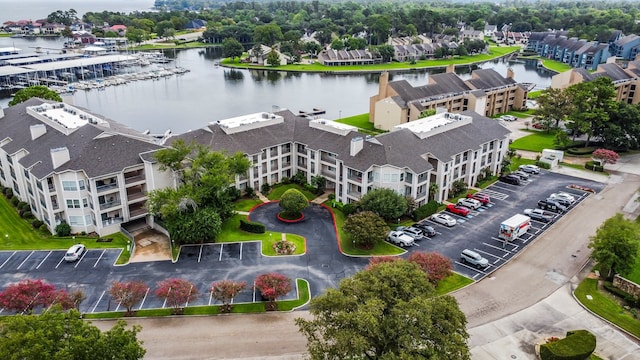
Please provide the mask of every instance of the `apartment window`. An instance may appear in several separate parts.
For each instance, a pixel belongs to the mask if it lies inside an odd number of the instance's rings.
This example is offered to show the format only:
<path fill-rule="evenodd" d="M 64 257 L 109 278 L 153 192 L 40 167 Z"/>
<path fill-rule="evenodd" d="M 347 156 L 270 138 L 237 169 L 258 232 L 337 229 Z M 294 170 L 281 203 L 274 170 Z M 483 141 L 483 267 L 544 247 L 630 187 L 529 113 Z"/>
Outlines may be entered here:
<path fill-rule="evenodd" d="M 84 220 L 83 216 L 69 216 L 69 224 L 72 225 L 84 225 Z"/>
<path fill-rule="evenodd" d="M 28 171 L 25 168 L 23 171 L 24 176 L 26 179 L 30 179 L 30 175 Z"/>
<path fill-rule="evenodd" d="M 252 160 L 252 162 L 255 163 L 253 164 L 258 163 L 258 155 L 253 155 Z"/>
<path fill-rule="evenodd" d="M 85 182 L 84 180 L 79 180 L 78 182 L 80 191 L 81 190 L 85 190 L 86 186 L 85 188 Z"/>
<path fill-rule="evenodd" d="M 82 199 L 83 205 L 84 208 L 88 207 L 88 199 L 86 198 L 84 198 Z"/>
<path fill-rule="evenodd" d="M 406 173 L 405 180 L 407 183 L 411 183 L 413 182 L 412 177 L 412 173 Z"/>
<path fill-rule="evenodd" d="M 483 151 L 482 149 L 483 153 L 487 152 L 488 145 L 486 144 L 483 145 Z"/>
<path fill-rule="evenodd" d="M 13 164 L 12 158 L 11 158 L 7 153 L 6 158 L 9 163 L 9 164 Z"/>
<path fill-rule="evenodd" d="M 67 199 L 66 202 L 67 208 L 80 208 L 80 200 L 76 199 Z"/>
<path fill-rule="evenodd" d="M 77 183 L 74 181 L 62 181 L 63 190 L 66 191 L 77 191 Z"/>
<path fill-rule="evenodd" d="M 0 177 L 4 180 L 6 181 L 6 178 L 3 170 L 0 168 Z"/>
<path fill-rule="evenodd" d="M 85 224 L 87 224 L 88 225 L 93 223 L 93 221 L 91 215 L 85 215 Z"/>
<path fill-rule="evenodd" d="M 494 142 L 492 141 L 489 145 L 489 150 L 493 150 L 494 146 Z"/>

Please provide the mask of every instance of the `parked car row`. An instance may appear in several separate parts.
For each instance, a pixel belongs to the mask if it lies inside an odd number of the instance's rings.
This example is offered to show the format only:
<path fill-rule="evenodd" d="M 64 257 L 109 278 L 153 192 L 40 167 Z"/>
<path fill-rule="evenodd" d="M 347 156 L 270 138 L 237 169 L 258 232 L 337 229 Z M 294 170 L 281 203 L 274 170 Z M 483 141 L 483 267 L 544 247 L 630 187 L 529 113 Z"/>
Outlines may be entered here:
<path fill-rule="evenodd" d="M 514 185 L 520 185 L 522 181 L 526 181 L 530 179 L 531 174 L 540 174 L 540 169 L 537 165 L 528 164 L 526 165 L 520 165 L 517 171 L 502 175 L 499 177 L 499 181 L 507 183 Z"/>

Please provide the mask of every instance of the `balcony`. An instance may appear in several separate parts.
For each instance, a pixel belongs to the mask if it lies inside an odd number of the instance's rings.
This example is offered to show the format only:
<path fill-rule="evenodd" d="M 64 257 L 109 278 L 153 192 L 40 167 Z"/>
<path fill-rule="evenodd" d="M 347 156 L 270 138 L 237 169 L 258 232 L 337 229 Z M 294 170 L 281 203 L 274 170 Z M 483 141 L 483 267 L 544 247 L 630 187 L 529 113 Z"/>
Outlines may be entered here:
<path fill-rule="evenodd" d="M 129 214 L 130 212 L 130 218 L 133 218 L 148 214 L 148 210 L 146 208 L 142 207 L 140 208 L 130 209 Z"/>
<path fill-rule="evenodd" d="M 96 186 L 96 191 L 99 193 L 105 192 L 109 190 L 117 189 L 118 188 L 118 184 L 115 182 L 113 183 L 101 185 Z"/>
<path fill-rule="evenodd" d="M 142 191 L 138 191 L 136 192 L 128 193 L 127 196 L 128 200 L 131 201 L 144 198 L 146 197 L 146 192 Z"/>
<path fill-rule="evenodd" d="M 321 161 L 322 161 L 334 164 L 336 161 L 336 156 L 334 156 L 330 155 L 323 153 L 321 155 Z"/>
<path fill-rule="evenodd" d="M 127 177 L 125 174 L 125 184 L 129 185 L 137 182 L 144 181 L 145 179 L 144 173 L 139 175 L 138 175 Z"/>
<path fill-rule="evenodd" d="M 114 218 L 109 218 L 102 221 L 103 227 L 106 227 L 110 225 L 121 223 L 123 222 L 123 218 L 121 217 L 112 217 Z"/>
<path fill-rule="evenodd" d="M 362 194 L 361 191 L 354 190 L 352 189 L 348 189 L 347 191 L 347 195 L 357 198 L 360 198 Z"/>
<path fill-rule="evenodd" d="M 360 183 L 362 182 L 362 174 L 353 173 L 349 173 L 347 176 L 347 179 L 355 182 Z"/>
<path fill-rule="evenodd" d="M 55 188 L 54 184 L 50 183 L 48 185 L 48 189 L 50 193 L 55 192 Z"/>
<path fill-rule="evenodd" d="M 119 200 L 115 200 L 107 202 L 101 203 L 99 204 L 100 208 L 100 210 L 104 210 L 107 209 L 121 205 L 121 201 L 118 199 Z"/>
<path fill-rule="evenodd" d="M 330 171 L 327 169 L 323 168 L 320 173 L 321 173 L 321 175 L 331 179 L 335 178 L 336 174 L 336 172 L 334 171 Z"/>

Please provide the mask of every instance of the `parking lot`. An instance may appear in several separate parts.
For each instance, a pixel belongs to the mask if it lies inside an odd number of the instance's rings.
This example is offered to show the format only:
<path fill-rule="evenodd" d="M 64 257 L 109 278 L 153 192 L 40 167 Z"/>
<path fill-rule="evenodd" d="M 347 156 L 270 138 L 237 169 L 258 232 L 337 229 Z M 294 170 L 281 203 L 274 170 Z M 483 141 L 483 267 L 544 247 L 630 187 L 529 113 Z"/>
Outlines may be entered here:
<path fill-rule="evenodd" d="M 454 265 L 454 270 L 477 281 L 487 276 L 511 259 L 561 218 L 570 214 L 572 209 L 579 205 L 588 196 L 595 196 L 591 193 L 569 188 L 570 184 L 578 184 L 600 191 L 605 184 L 570 177 L 541 170 L 541 174 L 531 175 L 530 180 L 522 182 L 521 185 L 513 185 L 501 182 L 497 182 L 480 192 L 492 197 L 490 203 L 470 212 L 466 217 L 447 212 L 447 214 L 455 218 L 458 223 L 452 227 L 446 227 L 429 219 L 423 220 L 436 229 L 436 236 L 419 241 L 416 247 L 412 247 L 408 251 L 436 251 L 450 258 Z M 506 242 L 498 237 L 500 223 L 516 214 L 522 214 L 525 208 L 537 208 L 537 200 L 546 199 L 550 194 L 559 191 L 571 194 L 577 199 L 563 214 L 556 214 L 552 222 L 546 223 L 531 219 L 531 228 L 514 242 Z M 483 270 L 460 261 L 460 253 L 465 249 L 470 249 L 478 253 L 489 261 L 489 266 Z"/>
<path fill-rule="evenodd" d="M 198 289 L 200 296 L 189 305 L 204 305 L 215 304 L 208 291 L 212 282 L 227 279 L 247 282 L 247 290 L 234 299 L 235 303 L 261 301 L 261 296 L 252 289 L 253 281 L 257 275 L 269 272 L 279 272 L 293 279 L 303 278 L 309 281 L 312 295 L 316 296 L 329 287 L 335 287 L 341 279 L 352 275 L 367 265 L 368 259 L 341 255 L 338 250 L 331 214 L 321 206 L 314 205 L 305 210 L 305 222 L 297 224 L 284 224 L 277 221 L 275 215 L 279 210 L 277 203 L 262 205 L 251 214 L 251 220 L 262 222 L 272 231 L 296 233 L 306 237 L 308 253 L 300 256 L 266 257 L 261 255 L 261 242 L 223 243 L 183 246 L 177 262 L 165 261 L 134 263 L 124 266 L 113 266 L 119 254 L 120 249 L 88 249 L 77 262 L 68 263 L 63 260 L 64 250 L 42 251 L 0 251 L 0 284 L 7 284 L 26 279 L 43 279 L 59 288 L 64 288 L 70 291 L 81 289 L 87 297 L 79 309 L 87 313 L 123 310 L 108 294 L 112 281 L 143 280 L 150 288 L 144 299 L 134 309 L 166 308 L 166 304 L 154 295 L 157 282 L 173 277 L 187 279 Z M 423 240 L 409 251 L 438 251 L 453 260 L 455 271 L 476 280 L 484 278 L 511 259 L 555 223 L 562 220 L 560 215 L 549 224 L 533 221 L 530 230 L 515 242 L 506 243 L 497 237 L 500 223 L 527 208 L 535 208 L 538 200 L 544 199 L 553 192 L 562 191 L 573 194 L 577 200 L 563 216 L 570 216 L 571 210 L 592 194 L 568 188 L 570 184 L 588 186 L 599 192 L 605 184 L 575 178 L 560 174 L 543 171 L 520 186 L 498 182 L 481 191 L 491 197 L 491 203 L 474 210 L 466 217 L 450 214 L 459 222 L 453 227 L 449 228 L 426 219 L 437 231 L 436 237 Z M 460 262 L 460 254 L 464 248 L 474 250 L 490 261 L 487 269 L 479 269 Z M 283 299 L 294 299 L 297 293 L 295 288 Z"/>

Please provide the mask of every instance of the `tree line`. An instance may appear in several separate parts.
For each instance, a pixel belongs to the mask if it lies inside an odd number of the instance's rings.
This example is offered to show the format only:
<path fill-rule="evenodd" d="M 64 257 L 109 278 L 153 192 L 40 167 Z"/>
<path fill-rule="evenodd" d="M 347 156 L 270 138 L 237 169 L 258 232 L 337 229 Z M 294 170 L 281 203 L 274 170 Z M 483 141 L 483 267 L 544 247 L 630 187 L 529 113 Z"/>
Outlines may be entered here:
<path fill-rule="evenodd" d="M 640 10 L 640 3 L 623 1 L 611 2 L 579 2 L 575 1 L 549 2 L 508 1 L 503 3 L 475 2 L 471 3 L 443 2 L 349 2 L 291 1 L 241 2 L 183 0 L 177 1 L 156 1 L 156 8 L 161 11 L 137 11 L 129 14 L 107 11 L 86 13 L 81 20 L 95 24 L 123 24 L 142 37 L 151 35 L 162 36 L 167 32 L 182 30 L 190 20 L 201 19 L 207 22 L 207 39 L 220 44 L 223 39 L 231 37 L 245 44 L 254 42 L 253 34 L 256 27 L 277 23 L 284 33 L 294 30 L 304 33 L 318 33 L 341 38 L 345 35 L 362 35 L 369 45 L 380 45 L 386 43 L 388 36 L 410 36 L 421 34 L 456 33 L 461 22 L 477 30 L 483 30 L 485 23 L 501 26 L 507 24 L 512 31 L 545 31 L 549 29 L 568 29 L 570 35 L 591 40 L 607 41 L 613 30 L 621 30 L 626 34 L 640 32 L 640 26 L 635 20 Z M 48 17 L 66 24 L 76 12 L 72 9 L 68 11 L 56 11 Z M 325 43 L 331 43 L 329 37 Z"/>

